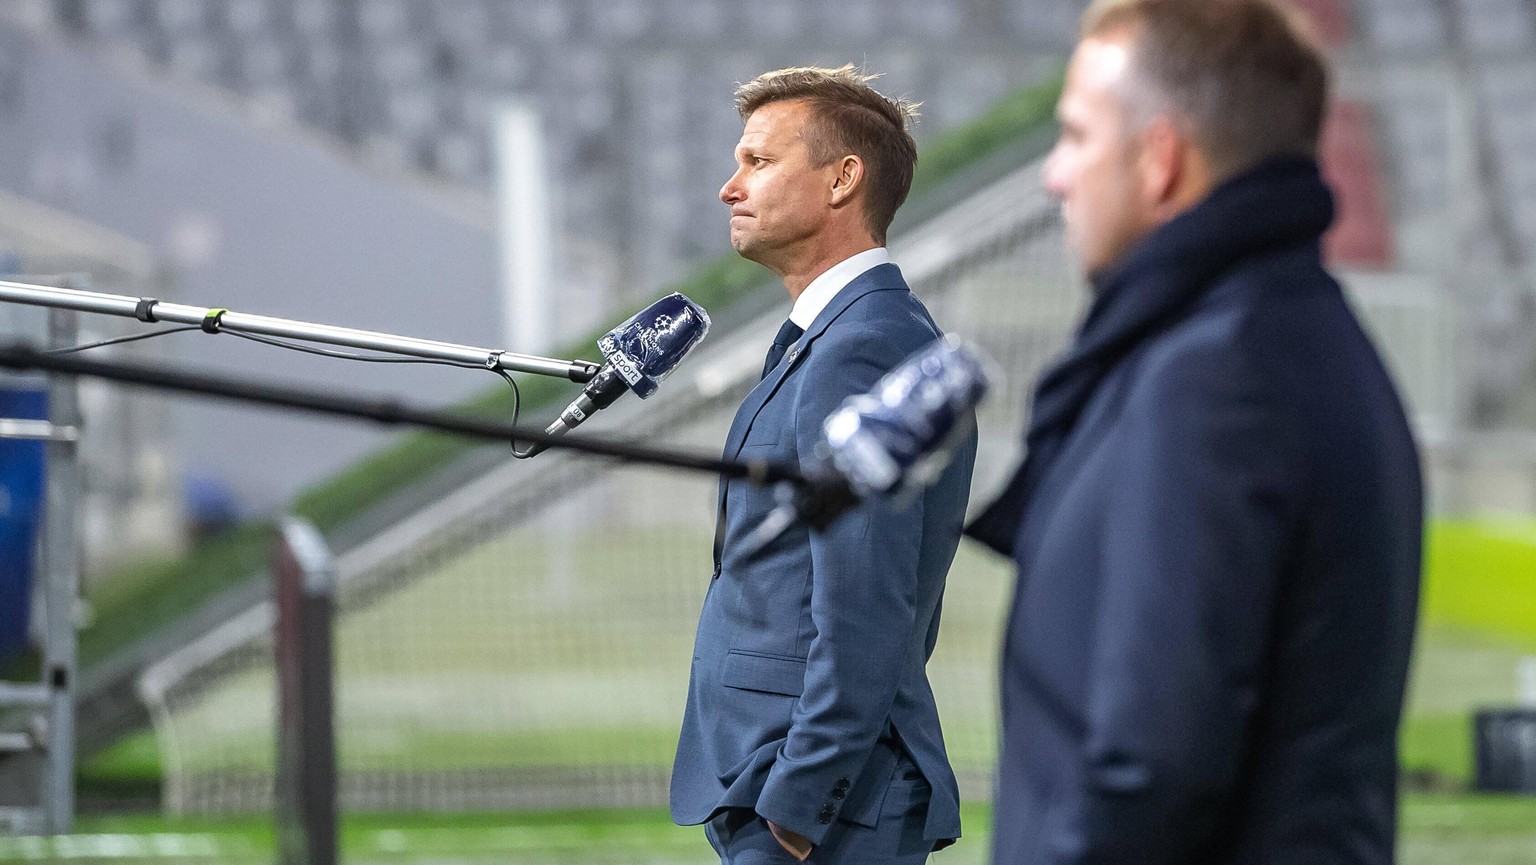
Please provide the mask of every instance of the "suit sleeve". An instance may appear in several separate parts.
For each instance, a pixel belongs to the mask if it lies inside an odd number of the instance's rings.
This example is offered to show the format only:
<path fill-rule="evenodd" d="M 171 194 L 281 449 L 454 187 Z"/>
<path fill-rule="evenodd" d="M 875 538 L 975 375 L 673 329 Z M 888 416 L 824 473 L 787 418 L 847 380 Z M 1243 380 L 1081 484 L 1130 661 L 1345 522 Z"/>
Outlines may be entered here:
<path fill-rule="evenodd" d="M 793 710 L 790 729 L 758 799 L 757 813 L 820 844 L 844 802 L 850 785 L 857 780 L 887 719 L 905 666 L 916 614 L 917 574 L 923 524 L 922 501 L 921 496 L 899 511 L 878 502 L 866 503 L 842 516 L 825 531 L 809 535 L 812 569 L 810 612 L 816 634 L 809 645 L 803 693 Z M 903 339 L 869 329 L 818 342 L 809 352 L 796 417 L 797 447 L 805 464 L 820 436 L 821 421 L 851 394 L 867 392 L 877 380 L 922 344 L 919 337 Z"/>
<path fill-rule="evenodd" d="M 1062 863 L 1175 863 L 1198 853 L 1189 846 L 1206 837 L 1246 758 L 1248 729 L 1261 696 L 1280 581 L 1302 484 L 1298 439 L 1263 377 L 1222 352 L 1208 350 L 1163 361 L 1127 405 L 1125 447 L 1118 455 L 1118 483 L 1105 520 L 1099 605 L 1087 684 L 1085 752 L 1081 756 L 1084 782 L 1061 804 L 1066 836 L 1082 839 L 1083 847 L 1061 856 Z"/>

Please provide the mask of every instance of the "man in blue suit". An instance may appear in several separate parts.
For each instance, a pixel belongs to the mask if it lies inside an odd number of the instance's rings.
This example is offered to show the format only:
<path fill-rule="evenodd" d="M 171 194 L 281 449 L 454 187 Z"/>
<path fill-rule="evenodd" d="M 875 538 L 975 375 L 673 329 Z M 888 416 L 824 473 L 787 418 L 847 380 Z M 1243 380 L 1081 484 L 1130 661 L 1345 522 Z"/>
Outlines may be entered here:
<path fill-rule="evenodd" d="M 740 482 L 721 484 L 715 568 L 698 627 L 688 699 L 671 785 L 671 814 L 680 825 L 704 824 L 710 841 L 726 865 L 805 861 L 820 863 L 919 863 L 960 833 L 957 785 L 946 755 L 925 664 L 935 644 L 942 591 L 962 525 L 975 449 L 974 437 L 936 482 L 906 507 L 866 502 L 819 534 L 797 526 L 754 557 L 743 555 L 743 542 L 777 504 L 773 492 Z M 917 152 L 906 126 L 914 106 L 879 95 L 856 69 L 789 69 L 765 74 L 738 89 L 737 104 L 746 126 L 735 153 L 737 170 L 722 189 L 734 249 L 781 277 L 794 305 L 765 362 L 762 378 L 739 409 L 725 442 L 724 457 L 754 457 L 812 467 L 823 420 L 850 395 L 867 392 L 882 375 L 941 334 L 883 247 L 887 227 L 909 188 Z"/>
<path fill-rule="evenodd" d="M 1040 382 L 1034 395 L 1024 463 L 1003 494 L 967 531 L 1016 561 L 1018 581 L 1004 644 L 1002 753 L 995 809 L 994 863 L 1041 865 L 1073 863 L 1387 863 L 1393 860 L 1397 734 L 1419 587 L 1422 498 L 1419 465 L 1403 410 L 1379 358 L 1320 260 L 1320 237 L 1333 219 L 1333 201 L 1313 161 L 1328 90 L 1325 62 L 1278 9 L 1263 0 L 1126 0 L 1089 8 L 1058 107 L 1061 135 L 1044 168 L 1045 185 L 1062 200 L 1069 241 L 1093 283 L 1092 306 L 1069 352 Z"/>

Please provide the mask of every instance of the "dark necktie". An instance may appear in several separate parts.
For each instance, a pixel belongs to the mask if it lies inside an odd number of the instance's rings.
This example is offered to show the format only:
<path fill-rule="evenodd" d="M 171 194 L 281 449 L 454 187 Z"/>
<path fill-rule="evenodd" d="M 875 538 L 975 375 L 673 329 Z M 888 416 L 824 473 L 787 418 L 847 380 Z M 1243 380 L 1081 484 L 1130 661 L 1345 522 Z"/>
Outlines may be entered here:
<path fill-rule="evenodd" d="M 787 319 L 781 327 L 774 341 L 767 354 L 761 378 L 766 378 L 771 371 L 779 364 L 789 347 L 804 334 L 804 330 Z"/>

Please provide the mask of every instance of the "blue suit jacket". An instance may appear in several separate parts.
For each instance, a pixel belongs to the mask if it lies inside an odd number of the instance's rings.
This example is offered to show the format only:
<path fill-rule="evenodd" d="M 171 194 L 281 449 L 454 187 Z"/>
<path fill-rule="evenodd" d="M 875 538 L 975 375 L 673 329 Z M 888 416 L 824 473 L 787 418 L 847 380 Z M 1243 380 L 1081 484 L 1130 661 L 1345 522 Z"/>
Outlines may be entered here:
<path fill-rule="evenodd" d="M 1151 238 L 1119 273 L 1106 280 L 1072 356 L 1041 384 L 1030 441 L 1041 457 L 970 531 L 1016 560 L 1019 579 L 1004 646 L 1004 732 L 995 817 L 994 862 L 1022 865 L 1073 863 L 1388 863 L 1393 857 L 1397 731 L 1416 608 L 1422 507 L 1418 460 L 1403 411 L 1379 358 L 1320 262 L 1317 236 L 1331 219 L 1331 202 L 1310 162 L 1286 162 L 1237 180 Z"/>
<path fill-rule="evenodd" d="M 935 840 L 959 837 L 958 793 L 925 670 L 937 633 L 941 596 L 963 522 L 975 449 L 974 435 L 937 482 L 904 508 L 866 502 L 819 534 L 797 525 L 752 561 L 740 555 L 740 545 L 777 504 L 773 492 L 737 480 L 721 486 L 723 545 L 699 621 L 686 711 L 671 783 L 671 814 L 681 824 L 701 824 L 727 807 L 747 808 L 819 844 L 835 818 L 873 826 L 895 765 L 894 752 L 875 743 L 894 732 L 933 788 L 925 836 Z M 723 456 L 763 458 L 811 467 L 823 420 L 851 394 L 867 392 L 881 376 L 941 333 L 894 266 L 886 263 L 856 278 L 833 298 L 782 362 L 747 396 L 728 434 Z"/>

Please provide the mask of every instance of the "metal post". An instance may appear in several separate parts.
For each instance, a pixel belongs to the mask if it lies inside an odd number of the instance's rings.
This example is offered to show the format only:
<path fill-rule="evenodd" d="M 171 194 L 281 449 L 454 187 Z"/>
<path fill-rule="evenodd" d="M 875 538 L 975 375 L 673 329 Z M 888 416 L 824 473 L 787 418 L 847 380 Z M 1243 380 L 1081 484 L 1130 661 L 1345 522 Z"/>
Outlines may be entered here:
<path fill-rule="evenodd" d="M 312 524 L 291 517 L 283 523 L 272 566 L 277 613 L 275 648 L 279 695 L 279 713 L 276 818 L 278 826 L 279 861 L 284 865 L 333 865 L 337 860 L 337 815 L 332 678 L 332 623 L 336 577 L 335 559 Z"/>
<path fill-rule="evenodd" d="M 69 833 L 74 815 L 75 734 L 74 695 L 77 660 L 77 638 L 74 616 L 79 590 L 81 480 L 76 439 L 60 435 L 46 443 L 46 485 L 41 566 L 45 589 L 43 633 L 43 687 L 49 691 L 47 734 L 40 802 L 48 834 Z M 77 430 L 81 424 L 77 378 L 52 374 L 49 379 L 49 417 L 56 430 Z M 49 316 L 50 344 L 57 347 L 75 344 L 78 337 L 78 315 L 71 311 L 54 309 Z"/>
<path fill-rule="evenodd" d="M 555 255 L 552 242 L 556 236 L 550 209 L 549 176 L 545 162 L 545 133 L 538 110 L 529 103 L 510 102 L 498 109 L 493 118 L 492 137 L 496 158 L 496 194 L 499 218 L 498 228 L 501 265 L 503 332 L 509 343 L 540 353 L 558 344 L 554 281 Z"/>

